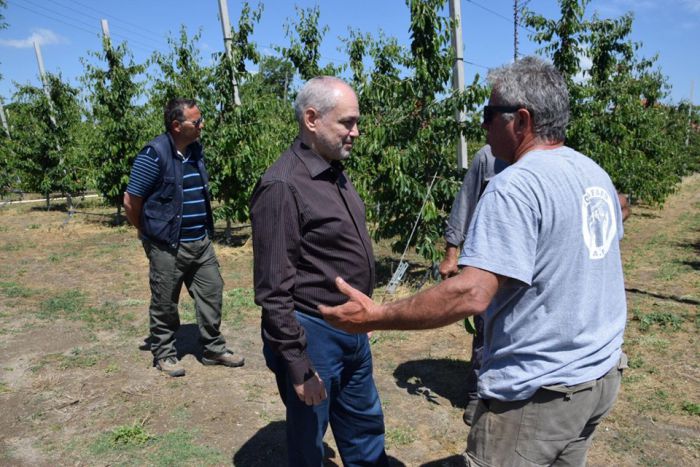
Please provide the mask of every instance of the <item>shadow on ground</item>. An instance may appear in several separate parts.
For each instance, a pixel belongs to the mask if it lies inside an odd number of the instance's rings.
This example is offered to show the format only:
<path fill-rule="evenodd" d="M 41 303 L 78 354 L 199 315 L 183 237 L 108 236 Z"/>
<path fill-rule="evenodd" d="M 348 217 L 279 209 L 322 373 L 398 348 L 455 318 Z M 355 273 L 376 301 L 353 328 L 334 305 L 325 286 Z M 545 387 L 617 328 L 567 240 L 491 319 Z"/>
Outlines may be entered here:
<path fill-rule="evenodd" d="M 441 459 L 422 464 L 420 467 L 464 467 L 466 464 L 463 456 L 459 455 L 455 455 L 445 458 Z"/>
<path fill-rule="evenodd" d="M 199 330 L 196 324 L 184 324 L 179 327 L 175 334 L 175 346 L 177 354 L 177 358 L 181 360 L 187 355 L 193 355 L 200 363 L 203 356 L 203 348 L 199 342 L 200 335 Z M 146 337 L 143 342 L 139 345 L 139 350 L 144 351 L 150 351 L 150 346 L 151 342 L 149 337 Z"/>
<path fill-rule="evenodd" d="M 397 367 L 393 374 L 399 387 L 406 389 L 408 393 L 423 396 L 430 402 L 439 404 L 438 397 L 446 399 L 455 407 L 465 409 L 467 402 L 467 394 L 464 388 L 470 363 L 465 361 L 450 359 L 424 359 L 404 362 Z"/>
<path fill-rule="evenodd" d="M 286 465 L 287 459 L 287 455 L 285 429 L 286 423 L 282 421 L 275 421 L 262 428 L 239 449 L 234 455 L 232 461 L 234 466 L 249 467 L 266 467 L 271 466 Z"/>
<path fill-rule="evenodd" d="M 252 437 L 233 455 L 232 462 L 234 466 L 247 467 L 262 467 L 287 465 L 286 432 L 286 421 L 275 421 L 262 428 Z M 343 465 L 339 455 L 334 449 L 324 442 L 325 451 L 323 467 L 337 467 Z M 393 457 L 389 456 L 389 465 L 393 467 L 405 467 L 404 463 Z M 432 463 L 427 465 L 436 467 L 444 465 L 449 467 L 458 464 Z"/>

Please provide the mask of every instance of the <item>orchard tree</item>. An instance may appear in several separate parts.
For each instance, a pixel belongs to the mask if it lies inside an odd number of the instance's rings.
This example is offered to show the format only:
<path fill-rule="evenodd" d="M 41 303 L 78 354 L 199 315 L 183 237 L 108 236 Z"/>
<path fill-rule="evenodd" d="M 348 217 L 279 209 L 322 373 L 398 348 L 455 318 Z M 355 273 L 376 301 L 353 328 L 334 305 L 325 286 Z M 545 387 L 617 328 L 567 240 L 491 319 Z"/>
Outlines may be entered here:
<path fill-rule="evenodd" d="M 595 15 L 589 20 L 583 19 L 588 0 L 559 0 L 561 13 L 560 20 L 551 20 L 528 11 L 524 22 L 537 30 L 532 39 L 544 45 L 541 51 L 551 57 L 555 65 L 568 80 L 571 96 L 571 121 L 567 137 L 567 144 L 595 159 L 611 176 L 618 190 L 653 204 L 661 204 L 675 189 L 688 164 L 685 160 L 688 156 L 679 145 L 680 140 L 674 134 L 674 108 L 660 103 L 668 93 L 669 86 L 665 78 L 654 66 L 656 58 L 647 59 L 638 57 L 639 44 L 630 40 L 633 18 L 630 13 L 616 19 L 601 19 Z M 581 68 L 581 60 L 585 55 L 593 63 L 589 71 Z"/>
<path fill-rule="evenodd" d="M 71 207 L 71 196 L 85 190 L 89 177 L 84 167 L 85 156 L 79 146 L 79 131 L 81 124 L 81 110 L 77 96 L 78 90 L 63 82 L 59 75 L 46 74 L 48 97 L 43 88 L 30 85 L 20 86 L 13 97 L 12 113 L 14 121 L 12 139 L 8 141 L 14 168 L 24 190 L 38 192 L 45 196 L 47 208 L 50 208 L 50 195 L 55 192 L 62 193 L 68 197 L 69 210 Z"/>
<path fill-rule="evenodd" d="M 342 71 L 342 67 L 335 67 L 331 64 L 321 67 L 319 63 L 321 57 L 320 48 L 323 38 L 328 30 L 327 26 L 319 28 L 318 23 L 321 8 L 317 5 L 306 9 L 295 7 L 297 14 L 297 22 L 289 21 L 284 25 L 285 33 L 291 44 L 287 47 L 278 47 L 277 50 L 282 54 L 284 58 L 291 62 L 298 71 L 302 80 L 306 81 L 320 75 L 336 75 Z"/>
<path fill-rule="evenodd" d="M 261 93 L 268 95 L 274 95 L 283 100 L 285 105 L 289 102 L 289 97 L 295 72 L 294 65 L 286 59 L 272 56 L 262 56 L 259 63 L 258 69 L 258 73 L 249 78 L 246 84 L 247 92 L 256 94 Z"/>
<path fill-rule="evenodd" d="M 123 194 L 127 185 L 132 162 L 148 137 L 144 130 L 144 108 L 137 104 L 137 99 L 142 95 L 143 85 L 137 81 L 137 77 L 145 71 L 145 65 L 135 64 L 125 42 L 115 47 L 105 38 L 102 51 L 90 53 L 104 64 L 101 66 L 82 60 L 87 72 L 82 79 L 90 92 L 89 101 L 91 106 L 90 121 L 95 126 L 97 139 L 92 142 L 92 159 L 96 172 L 96 187 L 108 202 L 117 208 L 117 223 L 121 223 L 121 208 L 123 204 Z"/>
<path fill-rule="evenodd" d="M 163 109 L 167 102 L 175 98 L 191 98 L 196 100 L 206 121 L 215 114 L 215 104 L 213 94 L 213 68 L 201 65 L 202 60 L 199 52 L 200 48 L 201 30 L 189 38 L 186 27 L 182 24 L 178 38 L 168 37 L 169 50 L 165 53 L 155 52 L 151 60 L 157 67 L 157 72 L 149 74 L 149 80 L 152 84 L 149 89 L 149 120 L 153 124 L 150 132 L 154 135 L 163 132 Z"/>
<path fill-rule="evenodd" d="M 353 175 L 353 180 L 369 208 L 368 215 L 375 239 L 391 238 L 394 251 L 404 251 L 421 206 L 426 198 L 425 208 L 412 242 L 420 255 L 436 261 L 440 255 L 437 243 L 443 234 L 444 222 L 461 179 L 456 167 L 456 145 L 461 131 L 471 139 L 478 139 L 482 136 L 477 122 L 457 123 L 454 118 L 457 109 L 472 110 L 486 99 L 488 91 L 478 83 L 479 77 L 463 92 L 451 92 L 450 83 L 454 53 L 450 45 L 450 19 L 440 15 L 444 1 L 436 0 L 408 1 L 411 12 L 411 49 L 400 47 L 395 39 L 382 36 L 377 40 L 356 32 L 346 41 L 353 75 L 352 81 L 358 91 L 362 117 L 361 134 L 348 165 Z M 374 68 L 366 69 L 366 62 L 370 62 Z M 435 179 L 429 195 L 427 190 Z"/>
<path fill-rule="evenodd" d="M 278 97 L 281 90 L 277 85 L 269 87 L 264 74 L 251 75 L 248 71 L 246 63 L 259 64 L 260 57 L 254 44 L 249 41 L 262 12 L 261 5 L 254 10 L 245 2 L 237 26 L 232 31 L 232 54 L 230 58 L 224 53 L 218 55 L 215 71 L 214 92 L 215 106 L 218 112 L 214 118 L 208 121 L 203 136 L 211 179 L 212 193 L 221 203 L 216 212 L 216 216 L 227 220 L 226 236 L 230 235 L 231 221 L 247 222 L 249 217 L 249 200 L 256 182 L 263 172 L 278 156 L 290 140 L 291 107 L 287 101 Z M 240 85 L 241 106 L 235 105 L 233 98 L 234 93 L 233 86 L 234 79 Z"/>

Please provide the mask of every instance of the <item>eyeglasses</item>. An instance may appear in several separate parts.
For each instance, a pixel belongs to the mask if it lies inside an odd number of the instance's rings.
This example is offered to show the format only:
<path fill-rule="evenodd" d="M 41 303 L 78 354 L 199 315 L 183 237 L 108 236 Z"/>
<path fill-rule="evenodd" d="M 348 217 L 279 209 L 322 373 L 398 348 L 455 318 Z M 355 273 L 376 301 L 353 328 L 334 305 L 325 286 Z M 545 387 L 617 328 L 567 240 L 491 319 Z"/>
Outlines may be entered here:
<path fill-rule="evenodd" d="M 203 117 L 200 117 L 199 119 L 192 121 L 187 120 L 183 120 L 181 123 L 189 122 L 190 123 L 196 128 L 199 128 L 203 122 L 204 121 Z"/>
<path fill-rule="evenodd" d="M 483 124 L 489 125 L 497 113 L 510 113 L 515 112 L 524 106 L 516 106 L 494 105 L 487 105 L 483 107 Z"/>

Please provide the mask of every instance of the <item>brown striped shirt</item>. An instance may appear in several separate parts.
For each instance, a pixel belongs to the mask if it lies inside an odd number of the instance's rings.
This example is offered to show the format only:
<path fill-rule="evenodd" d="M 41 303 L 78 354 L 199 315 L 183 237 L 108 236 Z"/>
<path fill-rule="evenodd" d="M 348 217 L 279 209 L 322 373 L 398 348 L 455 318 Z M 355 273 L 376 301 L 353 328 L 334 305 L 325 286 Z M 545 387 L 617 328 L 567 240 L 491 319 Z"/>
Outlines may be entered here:
<path fill-rule="evenodd" d="M 371 296 L 375 279 L 374 257 L 365 222 L 365 207 L 355 189 L 343 172 L 342 164 L 336 161 L 329 163 L 297 139 L 265 173 L 256 186 L 251 201 L 251 216 L 253 235 L 255 302 L 262 307 L 263 337 L 274 350 L 282 355 L 288 366 L 294 384 L 300 384 L 313 374 L 313 367 L 306 353 L 306 339 L 303 330 L 294 316 L 294 310 L 320 317 L 317 308 L 319 304 L 338 305 L 347 301 L 346 297 L 336 289 L 334 281 L 337 276 L 343 277 L 349 284 Z"/>

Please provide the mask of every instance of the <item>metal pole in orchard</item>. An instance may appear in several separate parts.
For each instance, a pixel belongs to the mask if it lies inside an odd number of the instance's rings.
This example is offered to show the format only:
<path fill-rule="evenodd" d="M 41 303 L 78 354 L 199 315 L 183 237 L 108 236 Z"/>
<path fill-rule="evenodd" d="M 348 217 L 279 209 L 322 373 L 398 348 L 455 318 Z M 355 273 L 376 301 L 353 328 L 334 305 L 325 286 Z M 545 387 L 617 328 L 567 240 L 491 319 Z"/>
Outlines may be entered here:
<path fill-rule="evenodd" d="M 452 85 L 453 90 L 458 92 L 464 90 L 464 64 L 463 49 L 461 9 L 460 0 L 450 0 L 450 16 L 453 21 L 452 42 L 452 46 L 455 52 L 455 59 L 453 68 Z M 457 147 L 457 167 L 465 170 L 468 166 L 467 143 L 464 134 L 460 131 L 459 139 Z M 466 121 L 466 114 L 463 109 L 458 109 L 455 114 L 455 118 L 460 125 Z"/>
<path fill-rule="evenodd" d="M 9 139 L 11 137 L 8 123 L 6 115 L 2 101 L 2 99 L 0 99 L 0 119 L 2 123 L 4 129 Z"/>
<path fill-rule="evenodd" d="M 228 59 L 232 61 L 232 44 L 231 29 L 228 11 L 227 0 L 219 0 L 219 7 L 222 27 L 226 52 Z M 232 81 L 234 92 L 234 103 L 237 107 L 241 105 L 238 89 L 237 81 L 232 69 Z"/>
<path fill-rule="evenodd" d="M 33 43 L 34 45 L 35 53 L 39 69 L 43 90 L 47 98 L 50 110 L 50 114 L 49 117 L 54 127 L 56 127 L 56 122 L 54 114 L 53 104 L 50 93 L 49 84 L 46 77 L 43 59 L 39 43 L 35 40 Z"/>

